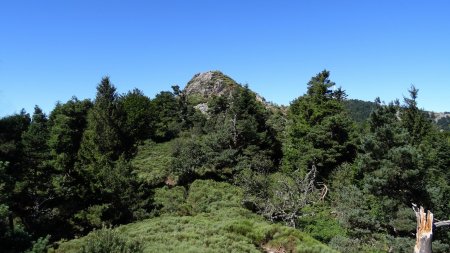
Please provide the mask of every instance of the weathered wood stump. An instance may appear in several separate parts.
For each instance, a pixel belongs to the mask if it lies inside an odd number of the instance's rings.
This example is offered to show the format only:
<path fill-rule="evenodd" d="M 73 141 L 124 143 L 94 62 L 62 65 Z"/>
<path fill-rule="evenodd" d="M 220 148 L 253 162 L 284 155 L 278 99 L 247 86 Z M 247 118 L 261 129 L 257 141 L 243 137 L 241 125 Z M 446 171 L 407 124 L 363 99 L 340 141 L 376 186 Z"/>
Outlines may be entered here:
<path fill-rule="evenodd" d="M 413 209 L 416 215 L 417 221 L 416 242 L 414 250 L 414 253 L 432 253 L 432 240 L 434 220 L 433 215 L 429 210 L 425 214 L 424 208 L 420 206 L 420 210 L 416 205 L 413 205 Z"/>

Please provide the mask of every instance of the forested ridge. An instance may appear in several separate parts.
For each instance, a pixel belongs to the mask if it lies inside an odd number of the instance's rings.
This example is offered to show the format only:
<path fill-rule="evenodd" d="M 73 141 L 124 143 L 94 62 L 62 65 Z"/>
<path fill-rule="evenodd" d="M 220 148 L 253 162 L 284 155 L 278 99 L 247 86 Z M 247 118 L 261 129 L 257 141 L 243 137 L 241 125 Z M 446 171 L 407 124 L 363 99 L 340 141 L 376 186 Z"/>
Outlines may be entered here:
<path fill-rule="evenodd" d="M 195 75 L 183 90 L 178 85 L 151 98 L 138 89 L 119 95 L 109 77 L 101 78 L 94 100 L 73 98 L 66 102 L 58 102 L 48 116 L 37 105 L 32 114 L 25 111 L 0 118 L 0 251 L 6 252 L 306 252 L 412 252 L 415 243 L 416 217 L 411 207 L 413 203 L 431 210 L 437 219 L 450 220 L 450 134 L 447 117 L 437 118 L 418 106 L 419 89 L 411 85 L 408 96 L 385 104 L 377 97 L 374 102 L 348 100 L 346 91 L 331 80 L 329 72 L 325 70 L 310 78 L 306 94 L 301 94 L 286 107 L 269 103 L 245 85 L 241 85 L 217 70 Z M 433 252 L 450 252 L 450 231 L 442 227 L 434 231 Z"/>

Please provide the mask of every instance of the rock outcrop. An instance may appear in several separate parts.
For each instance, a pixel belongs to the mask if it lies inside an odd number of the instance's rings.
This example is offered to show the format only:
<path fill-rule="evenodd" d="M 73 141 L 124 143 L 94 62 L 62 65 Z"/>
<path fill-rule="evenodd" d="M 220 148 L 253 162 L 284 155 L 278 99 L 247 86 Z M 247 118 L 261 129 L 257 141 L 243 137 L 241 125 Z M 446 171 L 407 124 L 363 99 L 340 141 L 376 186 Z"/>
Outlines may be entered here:
<path fill-rule="evenodd" d="M 188 96 L 195 106 L 194 107 L 205 113 L 208 109 L 207 105 L 207 101 L 211 98 L 215 96 L 225 96 L 229 97 L 232 96 L 234 91 L 242 86 L 234 80 L 228 76 L 219 71 L 207 71 L 209 72 L 200 73 L 196 74 L 187 84 L 183 92 Z M 273 104 L 267 102 L 264 98 L 260 96 L 256 93 L 254 93 L 257 101 L 261 102 L 266 108 L 271 109 L 275 107 Z"/>
<path fill-rule="evenodd" d="M 196 74 L 187 84 L 184 91 L 186 95 L 191 96 L 200 96 L 205 99 L 209 99 L 213 96 L 231 96 L 233 91 L 240 86 L 232 79 L 219 71 L 209 71 L 202 73 Z"/>

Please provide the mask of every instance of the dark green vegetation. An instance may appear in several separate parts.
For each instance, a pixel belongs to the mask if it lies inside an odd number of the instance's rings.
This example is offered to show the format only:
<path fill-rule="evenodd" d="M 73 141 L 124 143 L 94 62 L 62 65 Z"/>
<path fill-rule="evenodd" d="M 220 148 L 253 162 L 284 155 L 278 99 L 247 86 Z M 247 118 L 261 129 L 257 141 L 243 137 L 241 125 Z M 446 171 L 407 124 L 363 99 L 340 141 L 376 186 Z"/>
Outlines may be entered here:
<path fill-rule="evenodd" d="M 85 237 L 62 244 L 56 252 L 113 252 L 96 250 L 92 245 L 98 248 L 103 244 L 105 248 L 111 246 L 110 242 L 104 239 L 114 234 L 118 241 L 123 241 L 120 245 L 133 245 L 142 251 L 128 251 L 131 252 L 260 252 L 264 249 L 284 249 L 290 251 L 315 253 L 337 252 L 318 242 L 304 233 L 297 230 L 276 224 L 270 224 L 261 217 L 241 207 L 242 191 L 238 187 L 225 183 L 210 181 L 198 180 L 190 185 L 188 193 L 183 187 L 163 188 L 156 193 L 156 201 L 163 206 L 162 210 L 163 214 L 159 217 L 146 220 L 122 226 L 114 230 L 106 229 L 97 230 Z M 117 252 L 128 252 L 126 251 L 113 251 Z"/>
<path fill-rule="evenodd" d="M 446 131 L 450 131 L 450 114 L 447 113 L 445 116 L 446 117 L 443 117 L 437 120 L 436 124 L 443 130 Z"/>
<path fill-rule="evenodd" d="M 360 124 L 365 123 L 368 119 L 371 113 L 375 110 L 376 106 L 375 102 L 371 102 L 353 99 L 348 99 L 350 100 L 344 100 L 343 103 L 344 107 L 346 108 L 348 112 L 350 117 L 356 122 Z"/>
<path fill-rule="evenodd" d="M 323 71 L 310 79 L 307 93 L 294 100 L 288 108 L 282 108 L 265 102 L 246 86 L 241 86 L 220 72 L 209 72 L 195 76 L 183 91 L 177 85 L 151 99 L 136 89 L 125 94 L 118 94 L 108 78 L 103 78 L 98 86 L 95 101 L 74 99 L 57 105 L 47 117 L 37 105 L 32 116 L 25 112 L 0 118 L 0 248 L 5 252 L 187 252 L 335 252 L 331 248 L 343 252 L 411 252 L 414 242 L 415 218 L 410 206 L 415 203 L 432 210 L 438 219 L 448 219 L 450 207 L 450 136 L 445 127 L 438 128 L 416 103 L 418 90 L 411 86 L 410 97 L 386 105 L 377 100 L 373 103 L 346 99 L 343 89 L 335 89 L 327 71 Z M 450 248 L 450 234 L 442 229 L 435 232 L 434 252 L 448 252 Z"/>

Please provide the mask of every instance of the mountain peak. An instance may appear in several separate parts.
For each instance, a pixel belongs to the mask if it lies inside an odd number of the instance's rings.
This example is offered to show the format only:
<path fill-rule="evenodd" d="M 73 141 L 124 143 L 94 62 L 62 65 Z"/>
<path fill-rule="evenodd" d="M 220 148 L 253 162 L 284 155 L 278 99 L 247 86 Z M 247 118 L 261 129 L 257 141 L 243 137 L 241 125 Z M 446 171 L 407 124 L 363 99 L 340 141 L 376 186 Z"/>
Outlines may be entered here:
<path fill-rule="evenodd" d="M 188 95 L 194 95 L 201 96 L 204 98 L 209 98 L 213 96 L 231 95 L 233 90 L 240 86 L 238 83 L 228 76 L 219 71 L 206 71 L 208 72 L 199 73 L 195 75 L 187 84 L 184 91 Z"/>

